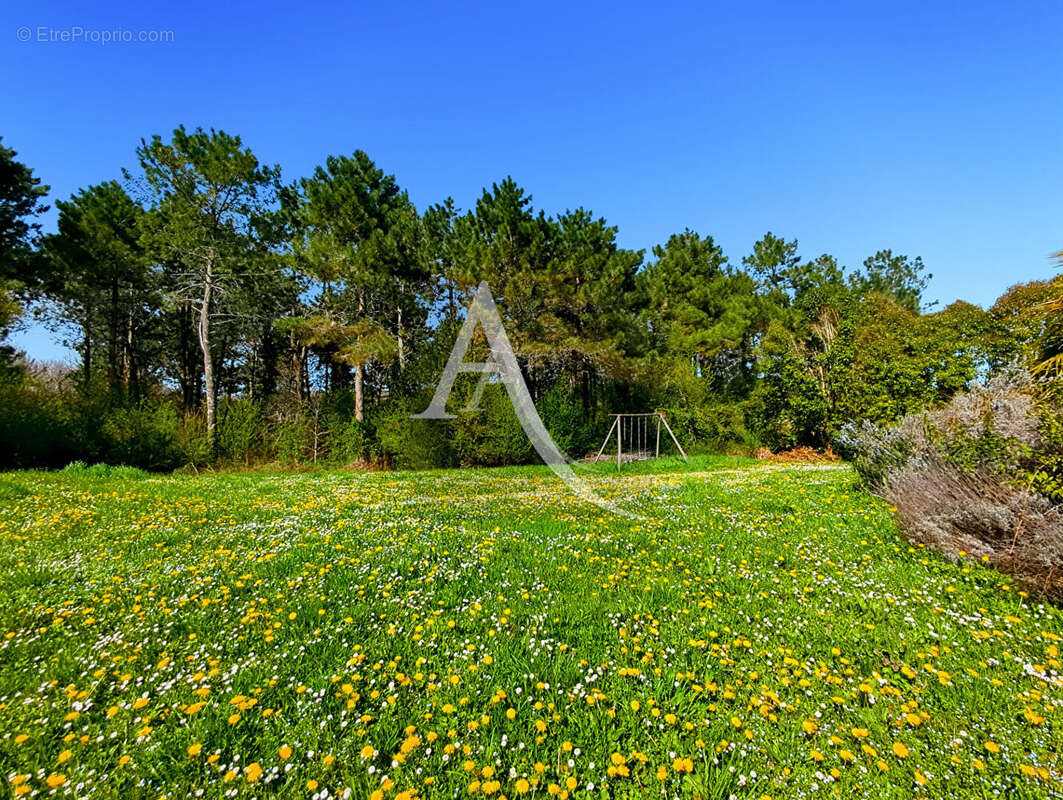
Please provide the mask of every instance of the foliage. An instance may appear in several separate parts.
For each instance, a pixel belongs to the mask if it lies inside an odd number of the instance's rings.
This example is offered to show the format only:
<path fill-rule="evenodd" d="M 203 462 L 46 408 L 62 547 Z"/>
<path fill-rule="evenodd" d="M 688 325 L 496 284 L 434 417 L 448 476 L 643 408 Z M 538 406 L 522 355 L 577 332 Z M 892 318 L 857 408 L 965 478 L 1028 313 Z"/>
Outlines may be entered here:
<path fill-rule="evenodd" d="M 887 249 L 878 252 L 864 261 L 864 272 L 854 274 L 850 280 L 859 293 L 864 294 L 875 292 L 888 295 L 900 306 L 916 314 L 920 312 L 922 305 L 922 295 L 933 275 L 924 273 L 925 269 L 921 258 L 910 259 L 903 255 L 894 255 L 892 251 Z"/>
<path fill-rule="evenodd" d="M 134 467 L 122 466 L 116 466 L 104 463 L 100 463 L 89 466 L 82 461 L 75 461 L 66 465 L 63 469 L 59 471 L 61 475 L 76 479 L 90 479 L 134 481 L 149 477 L 150 473 Z"/>
<path fill-rule="evenodd" d="M 603 426 L 607 425 L 605 418 L 597 415 L 588 415 L 581 409 L 577 398 L 562 382 L 547 391 L 536 407 L 545 427 L 559 449 L 573 459 L 578 459 L 599 445 L 602 437 Z"/>
<path fill-rule="evenodd" d="M 63 458 L 130 460 L 156 470 L 171 464 L 247 466 L 263 463 L 393 465 L 519 464 L 535 458 L 502 394 L 493 389 L 478 412 L 461 412 L 455 421 L 425 426 L 402 418 L 423 409 L 443 369 L 471 291 L 487 280 L 533 400 L 561 448 L 576 458 L 598 447 L 613 413 L 665 410 L 690 451 L 825 448 L 848 422 L 886 423 L 947 400 L 1013 360 L 1048 375 L 1060 356 L 1060 280 L 1013 287 L 988 313 L 962 301 L 930 314 L 924 295 L 929 277 L 921 260 L 882 249 L 851 270 L 826 253 L 805 259 L 797 241 L 769 232 L 733 265 L 713 237 L 686 228 L 646 254 L 619 246 L 617 228 L 582 206 L 549 216 L 511 176 L 488 187 L 465 211 L 450 198 L 419 211 L 400 182 L 361 151 L 329 157 L 309 175 L 284 184 L 278 167 L 264 165 L 239 137 L 222 131 L 178 128 L 168 137 L 145 138 L 137 149 L 139 170 L 79 191 L 59 206 L 58 231 L 41 239 L 33 221 L 44 193 L 29 169 L 3 150 L 0 171 L 10 198 L 6 239 L 19 253 L 19 296 L 41 299 L 34 311 L 70 338 L 81 360 L 65 385 L 38 391 L 33 363 L 15 365 L 9 348 L 0 355 L 0 368 L 24 374 L 8 383 L 12 406 L 4 424 L 46 434 L 0 429 L 13 448 L 12 463 L 53 465 Z M 1029 472 L 1045 491 L 1054 492 L 1061 470 L 1049 457 Z M 0 298 L 0 324 L 18 310 L 11 293 Z M 489 355 L 479 342 L 470 358 Z"/>
<path fill-rule="evenodd" d="M 49 209 L 43 202 L 49 187 L 42 185 L 39 178 L 33 175 L 33 170 L 15 159 L 17 152 L 4 146 L 0 138 L 0 284 L 14 281 L 24 287 L 31 284 L 37 276 L 33 274 L 32 248 L 40 231 L 40 224 L 33 219 Z"/>
<path fill-rule="evenodd" d="M 7 369 L 14 355 L 10 347 L 3 345 L 3 340 L 12 324 L 22 313 L 21 299 L 39 290 L 39 280 L 43 271 L 41 260 L 33 250 L 41 228 L 35 219 L 49 208 L 43 202 L 48 190 L 33 173 L 32 169 L 15 159 L 17 152 L 4 146 L 0 138 L 0 369 Z"/>
<path fill-rule="evenodd" d="M 486 386 L 477 409 L 470 410 L 462 406 L 457 410 L 454 422 L 454 445 L 461 465 L 503 466 L 529 463 L 534 456 L 532 445 L 525 435 L 505 389 L 499 383 L 491 383 Z"/>
<path fill-rule="evenodd" d="M 437 420 L 411 419 L 411 408 L 400 403 L 395 403 L 377 413 L 372 419 L 381 457 L 387 462 L 400 469 L 422 469 L 458 466 L 458 456 L 454 446 L 453 435 L 449 423 Z"/>
<path fill-rule="evenodd" d="M 8 468 L 17 467 L 60 467 L 71 460 L 85 456 L 88 444 L 79 433 L 79 414 L 65 399 L 62 393 L 36 384 L 19 369 L 0 370 L 0 466 Z"/>
<path fill-rule="evenodd" d="M 48 308 L 61 322 L 78 326 L 83 331 L 78 347 L 82 360 L 82 381 L 86 387 L 91 384 L 100 360 L 109 386 L 131 397 L 140 397 L 145 377 L 142 373 L 159 358 L 160 334 L 157 317 L 151 311 L 160 304 L 158 280 L 140 242 L 145 213 L 116 181 L 112 181 L 77 192 L 69 201 L 59 201 L 58 233 L 45 237 L 42 248 L 51 268 L 43 283 L 52 302 Z"/>
<path fill-rule="evenodd" d="M 189 460 L 179 447 L 177 438 L 178 424 L 178 414 L 171 404 L 143 401 L 110 409 L 101 428 L 102 437 L 107 444 L 102 455 L 110 464 L 135 465 L 148 470 L 169 470 L 183 465 Z"/>
<path fill-rule="evenodd" d="M 1063 377 L 1043 377 L 1037 387 L 1037 413 L 1040 424 L 1041 444 L 1030 455 L 1030 463 L 1025 472 L 1032 489 L 1048 497 L 1055 503 L 1063 505 Z"/>
<path fill-rule="evenodd" d="M 399 188 L 393 176 L 385 175 L 362 150 L 349 157 L 331 157 L 308 178 L 282 195 L 285 214 L 290 223 L 293 264 L 310 278 L 317 296 L 314 308 L 291 316 L 288 326 L 298 340 L 335 364 L 354 368 L 355 421 L 364 422 L 364 389 L 366 369 L 375 362 L 387 366 L 397 359 L 404 369 L 410 333 L 422 316 L 419 301 L 427 275 L 423 263 L 423 225 L 405 192 Z"/>

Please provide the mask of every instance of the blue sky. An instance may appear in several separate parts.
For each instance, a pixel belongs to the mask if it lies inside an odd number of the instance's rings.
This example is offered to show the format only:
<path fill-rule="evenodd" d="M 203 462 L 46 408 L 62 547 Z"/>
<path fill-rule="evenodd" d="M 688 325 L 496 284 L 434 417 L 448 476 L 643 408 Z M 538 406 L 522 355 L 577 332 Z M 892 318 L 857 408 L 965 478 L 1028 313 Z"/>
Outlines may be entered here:
<path fill-rule="evenodd" d="M 420 208 L 449 196 L 468 209 L 485 185 L 511 174 L 549 214 L 583 205 L 618 226 L 621 245 L 648 249 L 686 226 L 715 237 L 735 264 L 767 230 L 799 241 L 803 257 L 829 252 L 852 267 L 881 247 L 923 258 L 934 277 L 927 297 L 946 304 L 960 297 L 987 306 L 1009 285 L 1055 274 L 1048 254 L 1063 247 L 1063 8 L 1060 2 L 696 3 L 444 3 L 186 2 L 179 4 L 5 0 L 0 45 L 5 101 L 0 135 L 61 199 L 86 185 L 121 176 L 140 138 L 198 124 L 240 134 L 262 160 L 282 165 L 287 180 L 305 174 L 328 155 L 363 149 L 406 187 Z M 87 30 L 171 30 L 169 44 L 37 41 L 76 27 Z M 35 358 L 63 358 L 54 336 L 36 326 L 14 337 Z M 18 41 L 22 26 L 30 29 L 30 42 Z"/>

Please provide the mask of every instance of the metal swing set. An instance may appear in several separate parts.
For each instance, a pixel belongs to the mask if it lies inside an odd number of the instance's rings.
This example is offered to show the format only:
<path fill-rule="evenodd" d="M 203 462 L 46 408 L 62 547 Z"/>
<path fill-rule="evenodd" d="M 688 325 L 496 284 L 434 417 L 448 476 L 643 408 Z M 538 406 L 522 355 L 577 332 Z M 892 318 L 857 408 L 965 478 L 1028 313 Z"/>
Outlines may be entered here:
<path fill-rule="evenodd" d="M 600 460 L 615 431 L 617 467 L 618 473 L 624 460 L 630 462 L 659 457 L 662 424 L 678 449 L 685 462 L 689 462 L 686 454 L 661 412 L 633 413 L 614 414 L 613 422 L 594 461 L 596 463 Z M 651 417 L 656 421 L 655 442 L 651 451 L 651 438 L 649 432 L 649 424 Z"/>

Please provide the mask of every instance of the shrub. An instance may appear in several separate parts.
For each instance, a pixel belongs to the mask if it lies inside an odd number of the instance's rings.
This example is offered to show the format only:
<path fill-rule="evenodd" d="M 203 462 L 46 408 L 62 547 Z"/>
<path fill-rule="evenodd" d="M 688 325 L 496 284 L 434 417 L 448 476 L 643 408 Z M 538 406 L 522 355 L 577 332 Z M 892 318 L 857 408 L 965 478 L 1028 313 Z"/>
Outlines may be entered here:
<path fill-rule="evenodd" d="M 372 416 L 380 455 L 388 463 L 400 469 L 424 469 L 457 466 L 457 455 L 453 443 L 453 432 L 452 423 L 446 420 L 410 419 L 411 409 L 404 403 L 394 403 Z"/>
<path fill-rule="evenodd" d="M 272 443 L 274 455 L 277 461 L 286 464 L 295 465 L 307 458 L 312 458 L 312 445 L 313 435 L 312 420 L 301 414 L 298 414 L 275 421 L 272 426 Z"/>
<path fill-rule="evenodd" d="M 883 427 L 867 422 L 845 426 L 836 440 L 839 451 L 850 459 L 868 487 L 895 507 L 901 528 L 910 538 L 952 555 L 967 552 L 1049 594 L 1063 596 L 1063 509 L 1031 479 L 1030 465 L 1037 465 L 1046 445 L 1033 382 L 1025 371 L 1010 368 L 993 377 L 989 382 L 957 395 L 940 409 L 905 416 L 896 427 Z"/>
<path fill-rule="evenodd" d="M 180 417 L 175 435 L 176 446 L 183 456 L 186 465 L 193 467 L 205 466 L 211 463 L 214 457 L 210 447 L 206 431 L 206 423 L 203 414 L 191 413 Z"/>
<path fill-rule="evenodd" d="M 484 391 L 477 409 L 467 410 L 462 406 L 452 422 L 455 448 L 461 465 L 500 466 L 530 463 L 534 456 L 534 451 L 520 424 L 505 388 L 499 384 L 488 384 Z"/>
<path fill-rule="evenodd" d="M 250 462 L 265 449 L 263 433 L 264 423 L 260 405 L 248 399 L 224 399 L 219 403 L 215 433 L 217 457 L 222 460 Z"/>
<path fill-rule="evenodd" d="M 1031 463 L 1027 472 L 1031 487 L 1058 504 L 1063 504 L 1063 376 L 1042 378 L 1039 388 L 1038 416 L 1040 421 L 1042 443 L 1031 455 Z"/>
<path fill-rule="evenodd" d="M 666 419 L 687 453 L 725 453 L 748 454 L 757 448 L 758 440 L 745 426 L 743 409 L 738 404 L 716 403 L 706 403 L 700 406 L 663 408 Z M 662 427 L 661 438 L 661 453 L 674 452 L 674 445 Z"/>
<path fill-rule="evenodd" d="M 10 369 L 0 376 L 0 468 L 59 467 L 75 458 L 84 456 L 89 452 L 95 455 L 82 429 L 82 418 L 76 405 L 60 392 L 35 384 L 19 371 Z"/>
<path fill-rule="evenodd" d="M 580 405 L 565 387 L 558 385 L 549 390 L 537 404 L 537 409 L 545 427 L 560 450 L 573 459 L 579 459 L 589 451 L 595 450 L 600 443 L 605 418 L 595 414 L 584 414 Z"/>
<path fill-rule="evenodd" d="M 868 420 L 846 424 L 835 438 L 834 447 L 843 458 L 850 461 L 864 483 L 872 492 L 879 493 L 884 489 L 888 476 L 905 465 L 913 453 L 913 443 L 902 426 L 888 427 L 878 425 Z"/>
<path fill-rule="evenodd" d="M 109 463 L 140 467 L 150 470 L 170 470 L 182 465 L 186 461 L 177 441 L 178 416 L 172 405 L 164 402 L 153 404 L 145 401 L 134 405 L 111 408 L 101 430 L 104 442 L 104 460 Z"/>
<path fill-rule="evenodd" d="M 110 478 L 131 479 L 141 479 L 149 477 L 150 473 L 144 470 L 134 467 L 101 463 L 88 466 L 82 461 L 78 460 L 70 463 L 61 470 L 62 473 L 84 477 L 106 479 Z"/>
<path fill-rule="evenodd" d="M 1052 594 L 1059 594 L 1063 587 L 1063 507 L 1052 504 L 1047 497 L 1008 483 L 997 474 L 983 470 L 967 473 L 932 451 L 890 473 L 888 483 L 882 495 L 896 508 L 899 524 L 912 538 L 949 554 L 965 552 Z"/>
<path fill-rule="evenodd" d="M 360 422 L 352 417 L 346 418 L 337 414 L 330 414 L 327 419 L 327 425 L 329 445 L 329 459 L 336 463 L 347 464 L 357 462 L 370 456 L 370 430 L 366 422 Z"/>

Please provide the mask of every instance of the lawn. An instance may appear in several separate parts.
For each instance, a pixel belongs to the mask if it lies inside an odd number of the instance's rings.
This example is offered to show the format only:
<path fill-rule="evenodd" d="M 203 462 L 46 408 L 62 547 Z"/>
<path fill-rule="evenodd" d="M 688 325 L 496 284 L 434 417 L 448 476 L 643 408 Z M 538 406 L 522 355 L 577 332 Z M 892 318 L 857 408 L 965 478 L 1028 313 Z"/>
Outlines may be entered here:
<path fill-rule="evenodd" d="M 635 521 L 580 504 L 546 468 L 416 473 L 215 474 L 154 476 L 123 469 L 3 474 L 0 488 L 0 795 L 56 797 L 550 797 L 1047 797 L 1061 793 L 1063 729 L 1062 611 L 1028 598 L 1003 577 L 965 559 L 956 564 L 902 540 L 886 507 L 857 488 L 852 472 L 842 466 L 782 466 L 700 457 L 687 466 L 666 459 L 616 473 L 614 464 L 585 469 L 598 490 L 646 517 Z"/>

